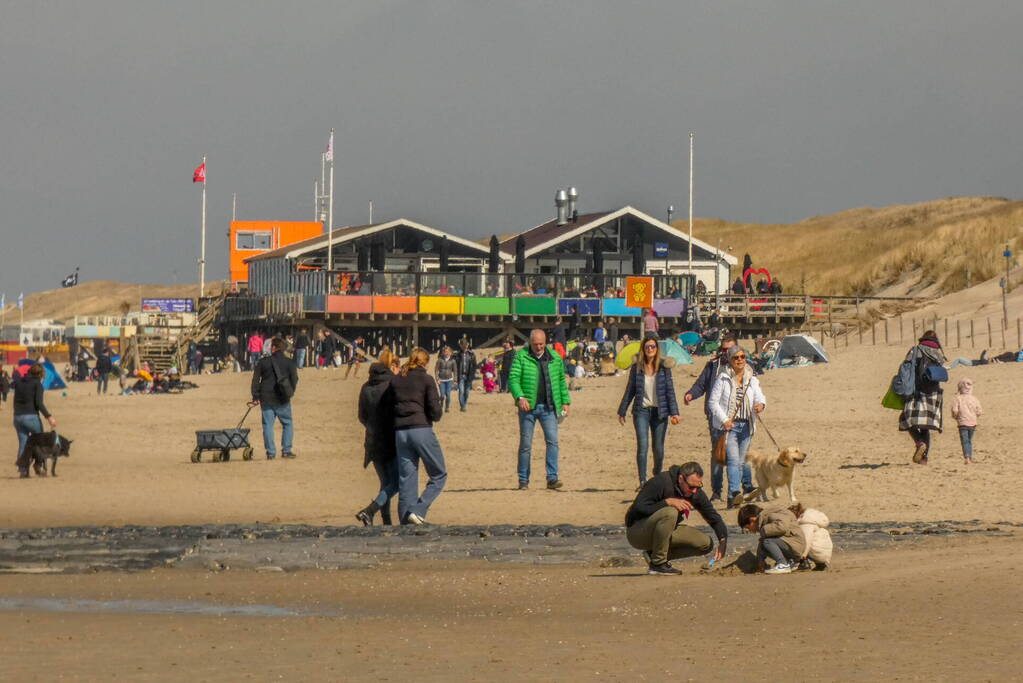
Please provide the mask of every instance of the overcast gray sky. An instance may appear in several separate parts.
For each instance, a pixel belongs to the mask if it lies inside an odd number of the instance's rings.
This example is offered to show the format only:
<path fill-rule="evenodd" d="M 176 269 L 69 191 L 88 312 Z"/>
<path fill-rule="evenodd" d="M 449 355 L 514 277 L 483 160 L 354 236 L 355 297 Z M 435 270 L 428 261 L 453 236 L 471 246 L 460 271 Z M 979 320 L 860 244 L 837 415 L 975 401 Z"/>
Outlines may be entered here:
<path fill-rule="evenodd" d="M 330 127 L 336 127 L 335 226 L 365 222 L 370 199 L 378 219 L 405 217 L 473 238 L 528 228 L 551 217 L 556 188 L 578 185 L 582 212 L 632 205 L 661 217 L 670 202 L 684 216 L 688 189 L 688 130 L 696 131 L 696 215 L 782 223 L 858 206 L 917 202 L 953 195 L 1020 196 L 1023 83 L 1023 2 L 825 2 L 547 1 L 271 2 L 267 1 L 90 2 L 6 2 L 0 27 L 0 183 L 1 290 L 11 296 L 53 287 L 77 265 L 86 279 L 162 282 L 197 282 L 200 190 L 190 182 L 192 169 L 208 154 L 208 278 L 224 277 L 232 192 L 238 192 L 239 218 L 312 219 L 312 186 Z"/>

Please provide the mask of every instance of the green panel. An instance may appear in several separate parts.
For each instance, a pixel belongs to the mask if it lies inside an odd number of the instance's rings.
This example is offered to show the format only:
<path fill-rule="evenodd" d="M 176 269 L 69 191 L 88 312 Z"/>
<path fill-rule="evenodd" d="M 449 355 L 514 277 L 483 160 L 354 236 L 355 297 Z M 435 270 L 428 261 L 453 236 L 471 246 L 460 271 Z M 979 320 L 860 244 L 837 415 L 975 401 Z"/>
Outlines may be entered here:
<path fill-rule="evenodd" d="M 464 314 L 487 315 L 506 315 L 510 313 L 510 303 L 508 298 L 474 297 L 467 297 L 464 301 Z"/>
<path fill-rule="evenodd" d="M 557 303 L 556 299 L 549 297 L 516 297 L 514 300 L 514 310 L 517 315 L 556 315 L 556 309 Z"/>

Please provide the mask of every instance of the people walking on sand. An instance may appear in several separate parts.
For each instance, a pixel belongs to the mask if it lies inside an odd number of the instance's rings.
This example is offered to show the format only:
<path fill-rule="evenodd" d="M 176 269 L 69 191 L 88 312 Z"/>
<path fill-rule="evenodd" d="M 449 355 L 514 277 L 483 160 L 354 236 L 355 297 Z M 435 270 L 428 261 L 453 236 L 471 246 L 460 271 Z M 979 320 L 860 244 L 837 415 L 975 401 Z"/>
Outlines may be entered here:
<path fill-rule="evenodd" d="M 318 367 L 323 368 L 335 368 L 334 361 L 335 352 L 339 351 L 338 346 L 337 339 L 330 328 L 324 328 L 321 333 L 321 338 L 319 342 L 319 351 L 320 363 Z"/>
<path fill-rule="evenodd" d="M 659 339 L 659 321 L 656 313 L 652 308 L 648 308 L 643 316 L 644 336 L 652 336 L 656 339 Z"/>
<path fill-rule="evenodd" d="M 529 345 L 519 350 L 514 357 L 509 377 L 509 390 L 517 407 L 519 424 L 518 471 L 519 490 L 528 489 L 531 469 L 531 451 L 536 422 L 540 423 L 545 439 L 545 459 L 547 488 L 553 490 L 560 489 L 563 485 L 558 476 L 558 465 L 559 451 L 558 438 L 559 416 L 566 416 L 571 401 L 565 377 L 564 363 L 560 355 L 547 346 L 545 331 L 535 328 L 530 335 Z"/>
<path fill-rule="evenodd" d="M 746 460 L 746 455 L 756 428 L 756 417 L 766 408 L 766 399 L 752 367 L 748 364 L 746 350 L 735 344 L 724 354 L 729 365 L 721 371 L 708 399 L 715 428 L 725 432 L 726 470 L 728 482 L 728 506 L 733 508 L 741 499 L 741 495 L 754 491 L 750 467 Z"/>
<path fill-rule="evenodd" d="M 710 403 L 710 394 L 721 372 L 727 368 L 727 361 L 725 357 L 726 351 L 737 343 L 734 334 L 729 333 L 722 336 L 718 353 L 706 363 L 699 377 L 686 394 L 683 402 L 688 406 L 692 401 L 705 396 L 704 409 L 707 420 L 710 439 L 710 451 L 711 455 L 710 464 L 712 495 L 710 501 L 721 500 L 724 476 L 724 465 L 717 462 L 714 455 L 716 445 L 723 432 L 715 428 Z"/>
<path fill-rule="evenodd" d="M 390 501 L 398 492 L 399 483 L 394 424 L 393 403 L 386 398 L 391 380 L 400 370 L 399 360 L 386 346 L 378 356 L 378 360 L 369 367 L 367 380 L 360 390 L 358 406 L 358 419 L 365 428 L 364 449 L 364 468 L 372 463 L 377 474 L 380 486 L 378 494 L 366 507 L 356 513 L 356 519 L 366 526 L 371 526 L 376 512 L 380 512 L 382 524 L 392 525 Z"/>
<path fill-rule="evenodd" d="M 664 445 L 669 421 L 674 425 L 678 425 L 680 412 L 675 392 L 671 371 L 662 361 L 659 344 L 652 336 L 643 341 L 641 349 L 630 369 L 625 388 L 618 410 L 618 421 L 624 426 L 629 405 L 632 404 L 632 413 L 637 445 L 636 460 L 640 488 L 646 480 L 648 449 L 652 441 L 654 477 L 661 472 L 664 459 Z"/>
<path fill-rule="evenodd" d="M 972 379 L 964 378 L 958 382 L 957 393 L 950 406 L 950 412 L 957 421 L 962 450 L 965 464 L 970 465 L 973 461 L 973 440 L 982 410 L 979 399 L 973 393 L 974 383 Z"/>
<path fill-rule="evenodd" d="M 11 387 L 11 378 L 6 369 L 1 367 L 0 368 L 0 403 L 6 404 Z"/>
<path fill-rule="evenodd" d="M 358 369 L 360 364 L 364 362 L 366 355 L 366 346 L 364 338 L 361 335 L 356 337 L 351 346 L 345 377 L 347 379 L 354 369 L 354 377 L 358 377 Z"/>
<path fill-rule="evenodd" d="M 555 318 L 554 325 L 552 329 L 552 336 L 553 348 L 563 360 L 567 353 L 567 344 L 568 334 L 566 326 L 560 316 Z"/>
<path fill-rule="evenodd" d="M 248 357 L 248 369 L 254 371 L 261 355 L 264 340 L 258 331 L 253 331 L 249 336 L 247 340 L 246 346 Z"/>
<path fill-rule="evenodd" d="M 273 460 L 276 456 L 274 433 L 275 422 L 280 420 L 282 427 L 281 455 L 284 459 L 297 457 L 293 449 L 294 429 L 291 400 L 297 387 L 298 377 L 297 369 L 292 359 L 288 358 L 284 352 L 285 343 L 280 337 L 271 338 L 271 354 L 258 360 L 254 369 L 251 385 L 252 402 L 261 407 L 264 446 L 267 460 Z"/>
<path fill-rule="evenodd" d="M 18 448 L 16 463 L 21 478 L 29 478 L 29 454 L 25 448 L 29 435 L 44 432 L 40 414 L 45 417 L 52 429 L 56 428 L 56 420 L 47 409 L 44 403 L 42 380 L 46 372 L 41 364 L 35 363 L 29 367 L 28 371 L 14 382 L 13 423 L 18 439 Z M 45 476 L 45 466 L 35 463 L 36 475 Z"/>
<path fill-rule="evenodd" d="M 468 339 L 464 338 L 459 343 L 460 350 L 456 358 L 457 370 L 456 374 L 457 380 L 459 405 L 461 412 L 466 412 L 470 394 L 477 367 L 476 357 L 470 346 Z"/>
<path fill-rule="evenodd" d="M 686 524 L 692 511 L 697 511 L 714 532 L 718 541 L 715 560 L 723 559 L 727 545 L 727 527 L 703 491 L 703 470 L 697 462 L 688 462 L 681 465 L 675 465 L 646 481 L 628 510 L 625 517 L 626 537 L 632 547 L 645 551 L 649 574 L 663 576 L 678 575 L 683 572 L 671 566 L 670 560 L 707 554 L 715 546 L 710 536 Z"/>
<path fill-rule="evenodd" d="M 444 407 L 444 412 L 449 412 L 450 408 L 451 400 L 450 394 L 457 375 L 457 363 L 449 346 L 445 346 L 441 349 L 440 356 L 436 361 L 435 370 L 436 378 L 438 382 L 439 393 Z"/>
<path fill-rule="evenodd" d="M 904 406 L 900 415 L 899 430 L 908 432 L 914 442 L 913 462 L 917 464 L 927 464 L 931 445 L 933 430 L 941 434 L 943 423 L 943 391 L 940 385 L 942 372 L 947 379 L 947 372 L 943 369 L 946 362 L 938 337 L 934 331 L 928 329 L 918 340 L 918 344 L 908 352 L 904 362 L 911 362 L 913 366 L 913 375 L 915 379 L 915 391 L 911 397 L 904 397 Z"/>
<path fill-rule="evenodd" d="M 112 352 L 108 346 L 98 355 L 95 365 L 95 369 L 97 377 L 97 395 L 107 393 L 108 387 L 109 376 L 113 371 Z"/>
<path fill-rule="evenodd" d="M 392 402 L 399 478 L 399 494 L 398 511 L 400 523 L 420 525 L 425 522 L 430 507 L 444 488 L 447 472 L 442 450 L 433 429 L 433 424 L 441 419 L 443 413 L 435 380 L 426 373 L 430 355 L 425 349 L 415 348 L 398 376 L 392 377 L 387 399 Z M 419 493 L 419 466 L 421 462 L 429 480 L 423 491 Z"/>
<path fill-rule="evenodd" d="M 307 328 L 301 328 L 295 338 L 294 347 L 294 358 L 296 367 L 300 369 L 306 367 L 307 356 L 310 345 L 310 339 Z"/>

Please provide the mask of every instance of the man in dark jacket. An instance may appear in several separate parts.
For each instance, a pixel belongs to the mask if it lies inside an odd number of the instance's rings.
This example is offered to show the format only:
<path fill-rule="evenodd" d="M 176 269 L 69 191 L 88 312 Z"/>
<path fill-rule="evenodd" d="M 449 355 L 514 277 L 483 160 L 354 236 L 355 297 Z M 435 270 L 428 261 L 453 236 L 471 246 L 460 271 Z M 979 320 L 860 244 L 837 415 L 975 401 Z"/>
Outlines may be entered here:
<path fill-rule="evenodd" d="M 721 500 L 724 475 L 724 465 L 717 463 L 714 458 L 714 453 L 716 442 L 723 432 L 714 428 L 710 410 L 709 397 L 719 374 L 727 367 L 725 352 L 737 343 L 734 334 L 727 334 L 722 337 L 718 355 L 707 362 L 700 375 L 684 397 L 684 403 L 688 406 L 692 401 L 705 396 L 705 403 L 704 407 L 709 429 L 711 449 L 711 476 L 712 494 L 711 501 Z"/>
<path fill-rule="evenodd" d="M 111 352 L 109 348 L 105 348 L 103 352 L 97 357 L 95 367 L 97 375 L 97 394 L 107 394 L 109 376 L 113 369 L 113 365 L 111 357 Z"/>
<path fill-rule="evenodd" d="M 364 444 L 364 468 L 372 462 L 381 483 L 380 493 L 368 506 L 357 513 L 356 518 L 366 526 L 371 526 L 375 512 L 380 511 L 382 524 L 392 525 L 390 501 L 398 492 L 398 478 L 394 424 L 393 403 L 385 398 L 394 374 L 386 364 L 377 362 L 369 367 L 369 378 L 361 388 L 358 405 L 358 419 L 366 430 Z"/>
<path fill-rule="evenodd" d="M 274 428 L 275 419 L 282 423 L 282 458 L 297 457 L 292 448 L 294 430 L 292 416 L 291 398 L 297 386 L 298 374 L 294 362 L 284 354 L 285 343 L 279 336 L 271 340 L 271 355 L 259 359 L 254 370 L 251 385 L 252 402 L 260 405 L 262 414 L 263 439 L 267 460 L 275 459 Z"/>
<path fill-rule="evenodd" d="M 626 514 L 627 539 L 632 547 L 646 551 L 649 564 L 648 573 L 654 575 L 677 575 L 682 573 L 671 566 L 669 560 L 707 554 L 713 547 L 712 539 L 704 533 L 683 524 L 693 510 L 698 511 L 717 536 L 718 544 L 715 559 L 720 560 L 724 555 L 727 543 L 727 527 L 702 490 L 703 470 L 697 462 L 688 462 L 680 466 L 674 466 L 646 481 Z"/>
<path fill-rule="evenodd" d="M 294 357 L 296 367 L 300 368 L 304 368 L 306 364 L 307 355 L 310 344 L 310 339 L 306 328 L 301 328 L 295 338 L 294 347 L 295 354 Z"/>
<path fill-rule="evenodd" d="M 506 339 L 502 345 L 503 350 L 500 361 L 501 365 L 499 376 L 499 391 L 503 393 L 508 391 L 508 383 L 511 367 L 515 354 L 514 346 L 512 340 Z"/>
<path fill-rule="evenodd" d="M 477 367 L 477 363 L 474 352 L 469 347 L 469 341 L 463 338 L 460 342 L 460 349 L 457 355 L 457 373 L 458 395 L 461 412 L 467 412 L 467 405 Z"/>

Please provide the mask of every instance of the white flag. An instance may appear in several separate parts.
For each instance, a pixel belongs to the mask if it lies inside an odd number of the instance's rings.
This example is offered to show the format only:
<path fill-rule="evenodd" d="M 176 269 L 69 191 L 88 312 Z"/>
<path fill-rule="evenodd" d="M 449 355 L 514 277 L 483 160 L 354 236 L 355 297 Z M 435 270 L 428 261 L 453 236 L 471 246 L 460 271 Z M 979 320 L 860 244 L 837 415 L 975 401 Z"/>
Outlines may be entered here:
<path fill-rule="evenodd" d="M 6 304 L 6 297 L 5 293 L 1 294 L 0 295 L 0 309 L 1 309 L 5 308 Z"/>
<path fill-rule="evenodd" d="M 325 157 L 326 160 L 332 162 L 334 158 L 334 131 L 332 128 L 330 134 L 328 141 Z"/>
<path fill-rule="evenodd" d="M 24 299 L 24 292 L 20 293 L 18 299 L 17 306 L 19 309 L 23 309 Z"/>

